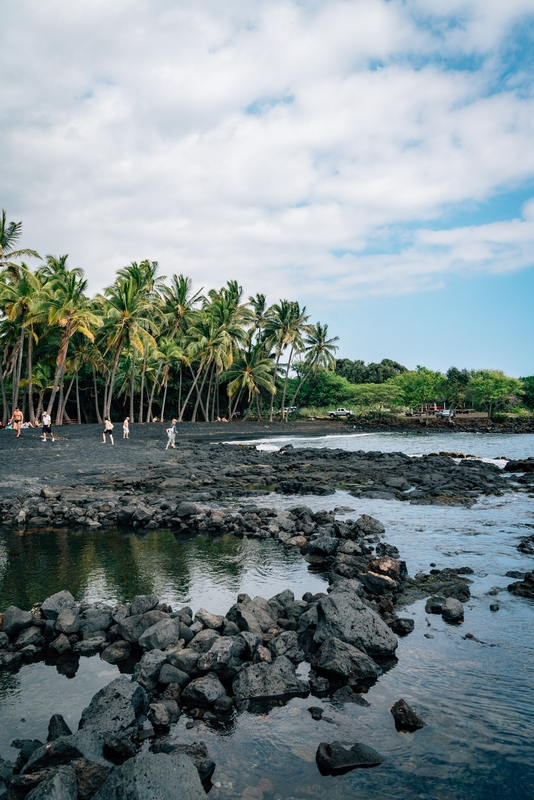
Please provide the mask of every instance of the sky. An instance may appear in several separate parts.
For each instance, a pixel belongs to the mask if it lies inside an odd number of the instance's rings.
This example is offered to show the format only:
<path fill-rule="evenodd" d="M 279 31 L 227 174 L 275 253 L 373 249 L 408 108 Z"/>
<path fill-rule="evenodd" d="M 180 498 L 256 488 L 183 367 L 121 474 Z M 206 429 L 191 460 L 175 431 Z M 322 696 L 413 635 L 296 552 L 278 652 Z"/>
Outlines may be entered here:
<path fill-rule="evenodd" d="M 71 266 L 83 267 L 92 293 L 112 282 L 115 271 L 133 260 L 158 260 L 162 274 L 186 273 L 198 288 L 219 286 L 237 278 L 247 295 L 265 291 L 270 302 L 295 298 L 340 338 L 339 356 L 370 361 L 390 357 L 409 366 L 499 368 L 515 376 L 534 374 L 534 5 L 532 0 L 221 0 L 94 0 L 90 2 L 20 0 L 3 4 L 0 31 L 0 202 L 10 220 L 23 221 L 23 245 L 56 255 L 68 253 Z"/>

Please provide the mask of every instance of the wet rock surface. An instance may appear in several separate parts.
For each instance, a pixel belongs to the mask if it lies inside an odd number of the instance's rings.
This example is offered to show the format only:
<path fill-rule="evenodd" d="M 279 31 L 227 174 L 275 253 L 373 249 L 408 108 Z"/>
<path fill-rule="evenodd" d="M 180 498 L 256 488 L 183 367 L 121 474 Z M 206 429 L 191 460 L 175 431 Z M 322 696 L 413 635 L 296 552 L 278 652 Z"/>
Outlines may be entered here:
<path fill-rule="evenodd" d="M 322 774 L 342 774 L 358 767 L 372 767 L 380 765 L 385 760 L 375 749 L 364 744 L 356 743 L 348 750 L 341 742 L 335 741 L 331 743 L 321 742 L 316 753 L 316 762 Z"/>
<path fill-rule="evenodd" d="M 41 485 L 39 489 L 17 495 L 15 485 L 7 481 L 0 488 L 0 525 L 26 529 L 54 527 L 84 528 L 119 527 L 150 530 L 165 527 L 181 532 L 202 530 L 215 534 L 227 531 L 253 532 L 263 526 L 248 512 L 229 515 L 216 509 L 207 509 L 206 505 L 234 496 L 270 491 L 298 495 L 331 495 L 337 487 L 345 487 L 356 497 L 393 499 L 425 504 L 470 505 L 481 495 L 500 494 L 510 487 L 510 482 L 497 465 L 470 458 L 455 459 L 446 454 L 433 454 L 414 459 L 400 452 L 388 453 L 307 448 L 286 448 L 274 453 L 257 451 L 253 446 L 230 446 L 208 442 L 201 444 L 181 440 L 174 458 L 155 450 L 149 457 L 132 443 L 122 468 L 98 460 L 100 471 L 83 473 L 76 464 L 68 470 L 71 451 L 64 449 L 65 463 L 56 483 Z M 282 521 L 281 515 L 272 525 L 270 535 L 291 533 L 293 537 L 301 533 L 301 526 Z M 526 490 L 531 489 L 531 460 L 509 463 L 521 467 Z M 159 448 L 155 428 L 138 433 L 148 437 L 151 448 Z M 89 425 L 82 431 L 65 431 L 65 438 L 89 435 Z M 150 608 L 138 608 L 134 614 L 145 614 Z M 51 615 L 60 611 L 52 606 Z M 135 457 L 135 466 L 127 461 Z M 332 535 L 324 530 L 325 538 Z"/>

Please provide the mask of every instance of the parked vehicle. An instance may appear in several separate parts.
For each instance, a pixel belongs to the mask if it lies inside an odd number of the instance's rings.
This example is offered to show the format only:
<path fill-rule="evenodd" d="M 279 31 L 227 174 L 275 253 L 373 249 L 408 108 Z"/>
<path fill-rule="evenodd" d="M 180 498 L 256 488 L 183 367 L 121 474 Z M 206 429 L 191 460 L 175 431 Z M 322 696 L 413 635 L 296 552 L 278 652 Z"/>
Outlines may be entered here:
<path fill-rule="evenodd" d="M 441 410 L 436 412 L 436 415 L 435 413 L 436 418 L 454 418 L 457 412 L 453 409 L 443 409 Z"/>
<path fill-rule="evenodd" d="M 353 415 L 353 411 L 341 407 L 333 411 L 328 412 L 329 417 L 332 419 L 343 416 L 349 416 Z"/>

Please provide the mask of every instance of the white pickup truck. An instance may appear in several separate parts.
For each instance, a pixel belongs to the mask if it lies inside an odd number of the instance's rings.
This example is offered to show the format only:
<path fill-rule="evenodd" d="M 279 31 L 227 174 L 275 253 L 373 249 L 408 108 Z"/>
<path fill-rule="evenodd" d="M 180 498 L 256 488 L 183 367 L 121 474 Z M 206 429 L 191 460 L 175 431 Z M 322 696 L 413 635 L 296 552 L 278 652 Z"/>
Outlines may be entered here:
<path fill-rule="evenodd" d="M 329 417 L 332 419 L 343 416 L 349 416 L 353 414 L 353 411 L 348 410 L 344 408 L 340 407 L 333 411 L 328 412 Z"/>

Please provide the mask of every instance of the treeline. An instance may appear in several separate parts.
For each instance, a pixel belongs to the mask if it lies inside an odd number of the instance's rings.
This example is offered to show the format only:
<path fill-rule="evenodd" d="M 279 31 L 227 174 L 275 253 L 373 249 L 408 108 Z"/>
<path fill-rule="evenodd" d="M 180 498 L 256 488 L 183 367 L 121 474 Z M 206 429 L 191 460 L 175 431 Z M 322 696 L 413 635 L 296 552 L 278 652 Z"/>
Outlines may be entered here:
<path fill-rule="evenodd" d="M 387 408 L 391 410 L 410 409 L 414 410 L 434 403 L 444 404 L 452 409 L 467 408 L 487 411 L 491 417 L 496 410 L 524 413 L 534 410 L 534 376 L 518 379 L 507 376 L 500 370 L 469 370 L 452 367 L 444 373 L 419 366 L 414 370 L 409 370 L 396 362 L 386 359 L 379 363 L 366 365 L 361 361 L 342 360 L 337 360 L 335 373 L 321 372 L 308 378 L 301 388 L 299 397 L 301 405 L 317 408 L 331 407 L 344 404 L 359 409 Z M 373 376 L 383 378 L 388 370 L 392 371 L 387 378 L 373 381 L 365 378 Z M 358 381 L 350 381 L 346 375 L 354 375 Z"/>
<path fill-rule="evenodd" d="M 35 250 L 17 248 L 23 224 L 7 221 L 5 210 L 0 220 L 0 386 L 4 424 L 18 405 L 31 423 L 46 410 L 54 415 L 56 424 L 75 419 L 79 422 L 101 422 L 104 417 L 130 416 L 131 421 L 145 422 L 157 417 L 208 421 L 254 411 L 271 419 L 278 409 L 295 404 L 305 380 L 322 370 L 334 370 L 337 337 L 329 338 L 328 325 L 312 324 L 304 306 L 284 299 L 268 307 L 264 293 L 245 299 L 241 287 L 233 280 L 220 289 L 194 292 L 191 279 L 183 275 L 161 276 L 156 262 L 146 260 L 129 264 L 118 271 L 113 282 L 95 297 L 89 297 L 82 269 L 69 267 L 67 256 L 41 258 Z M 297 367 L 300 376 L 294 385 L 289 385 L 292 368 Z M 39 261 L 33 269 L 23 259 L 30 257 Z"/>

